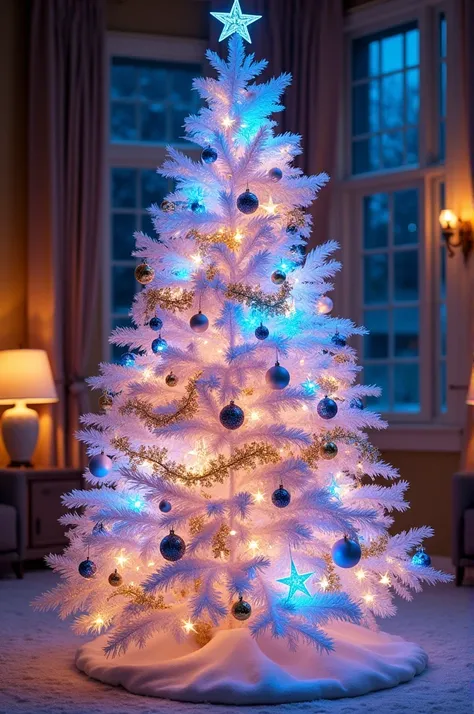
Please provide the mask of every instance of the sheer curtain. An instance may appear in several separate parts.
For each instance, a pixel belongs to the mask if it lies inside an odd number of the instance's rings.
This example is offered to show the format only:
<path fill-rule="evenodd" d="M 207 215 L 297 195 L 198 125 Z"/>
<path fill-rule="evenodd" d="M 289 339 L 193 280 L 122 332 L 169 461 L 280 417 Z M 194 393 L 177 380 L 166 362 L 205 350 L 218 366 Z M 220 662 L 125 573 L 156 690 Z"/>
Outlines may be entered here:
<path fill-rule="evenodd" d="M 87 393 L 84 380 L 95 314 L 100 252 L 104 119 L 103 81 L 105 32 L 103 0 L 32 0 L 29 56 L 28 197 L 28 346 L 45 348 L 50 356 L 60 398 L 59 404 L 42 411 L 42 436 L 36 458 L 38 463 L 76 465 L 82 461 L 79 447 L 73 437 L 80 413 L 87 410 Z"/>

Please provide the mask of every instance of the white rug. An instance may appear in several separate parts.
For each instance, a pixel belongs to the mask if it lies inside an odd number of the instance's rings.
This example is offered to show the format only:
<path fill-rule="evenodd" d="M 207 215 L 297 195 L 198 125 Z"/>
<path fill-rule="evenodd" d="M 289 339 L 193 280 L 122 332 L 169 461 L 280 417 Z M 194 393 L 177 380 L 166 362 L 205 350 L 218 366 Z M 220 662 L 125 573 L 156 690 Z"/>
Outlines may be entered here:
<path fill-rule="evenodd" d="M 120 689 L 93 681 L 77 671 L 74 665 L 74 655 L 81 640 L 70 631 L 68 623 L 58 621 L 54 613 L 37 613 L 29 608 L 29 602 L 40 592 L 55 585 L 56 577 L 48 572 L 27 573 L 25 581 L 7 580 L 0 581 L 0 714 L 202 714 L 210 712 L 214 714 L 248 712 L 252 714 L 315 713 L 344 714 L 467 714 L 473 710 L 470 683 L 473 677 L 472 648 L 474 630 L 472 613 L 473 589 L 466 587 L 457 589 L 451 584 L 428 588 L 411 603 L 401 602 L 398 616 L 382 623 L 385 630 L 420 644 L 429 655 L 430 662 L 426 671 L 407 684 L 358 698 L 274 706 L 236 707 L 186 704 L 132 695 Z"/>

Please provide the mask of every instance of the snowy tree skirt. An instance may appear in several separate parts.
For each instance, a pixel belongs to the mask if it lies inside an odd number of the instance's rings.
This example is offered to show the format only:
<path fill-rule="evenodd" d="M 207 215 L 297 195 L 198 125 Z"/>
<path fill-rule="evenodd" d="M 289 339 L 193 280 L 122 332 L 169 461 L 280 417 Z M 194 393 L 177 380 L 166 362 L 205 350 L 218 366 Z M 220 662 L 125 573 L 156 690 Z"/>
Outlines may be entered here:
<path fill-rule="evenodd" d="M 330 699 L 358 696 L 404 683 L 423 671 L 427 664 L 427 655 L 418 645 L 386 633 L 372 631 L 351 623 L 335 623 L 325 629 L 335 642 L 335 651 L 330 654 L 318 653 L 314 646 L 300 645 L 295 653 L 289 650 L 285 641 L 263 636 L 255 640 L 246 628 L 219 631 L 208 644 L 201 648 L 187 640 L 179 644 L 164 633 L 156 634 L 142 651 L 132 645 L 125 655 L 110 660 L 102 652 L 107 639 L 104 635 L 78 649 L 76 660 L 77 668 L 91 677 L 111 685 L 120 685 L 132 693 L 182 701 L 248 705 L 298 702 L 323 698 Z"/>

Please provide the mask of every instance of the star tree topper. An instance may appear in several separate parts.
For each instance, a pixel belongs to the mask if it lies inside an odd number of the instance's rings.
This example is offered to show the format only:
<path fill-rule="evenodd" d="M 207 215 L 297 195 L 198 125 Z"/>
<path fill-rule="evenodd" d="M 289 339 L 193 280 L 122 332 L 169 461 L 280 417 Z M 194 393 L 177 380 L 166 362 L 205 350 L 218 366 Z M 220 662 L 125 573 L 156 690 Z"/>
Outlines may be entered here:
<path fill-rule="evenodd" d="M 242 14 L 240 6 L 239 0 L 234 0 L 231 10 L 229 13 L 214 12 L 209 13 L 224 24 L 219 40 L 220 42 L 235 33 L 237 33 L 248 42 L 251 43 L 251 39 L 248 30 L 248 26 L 262 17 L 261 15 L 252 15 Z"/>
<path fill-rule="evenodd" d="M 290 554 L 291 571 L 290 576 L 285 578 L 279 579 L 277 581 L 289 587 L 288 600 L 292 598 L 295 593 L 299 591 L 309 596 L 311 595 L 304 582 L 315 573 L 299 574 L 297 570 L 291 555 Z"/>

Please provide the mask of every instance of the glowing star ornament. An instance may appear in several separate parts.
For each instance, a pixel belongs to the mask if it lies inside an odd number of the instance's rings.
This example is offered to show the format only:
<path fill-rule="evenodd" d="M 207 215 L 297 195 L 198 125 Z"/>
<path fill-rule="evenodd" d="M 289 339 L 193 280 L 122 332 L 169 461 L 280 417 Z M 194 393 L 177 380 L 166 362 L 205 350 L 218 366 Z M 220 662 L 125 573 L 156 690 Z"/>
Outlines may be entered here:
<path fill-rule="evenodd" d="M 262 18 L 262 15 L 248 15 L 242 13 L 239 0 L 235 0 L 229 13 L 213 12 L 209 13 L 221 22 L 222 22 L 224 26 L 218 41 L 223 41 L 228 37 L 236 33 L 248 42 L 251 43 L 251 39 L 248 31 L 247 26 Z"/>
<path fill-rule="evenodd" d="M 304 574 L 299 574 L 292 558 L 290 554 L 291 573 L 289 577 L 278 579 L 277 581 L 289 587 L 288 600 L 292 598 L 295 593 L 299 591 L 306 595 L 310 596 L 311 595 L 304 582 L 313 575 L 315 574 L 312 572 Z"/>

